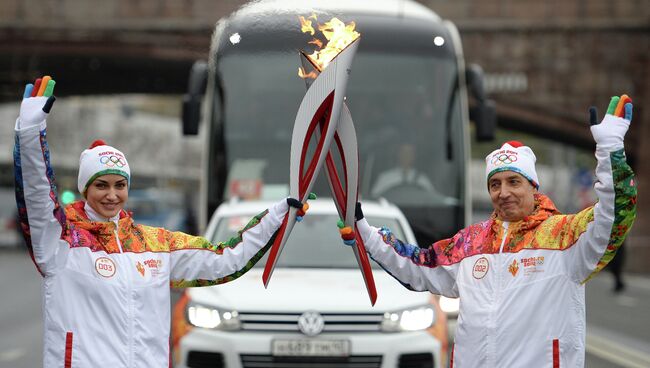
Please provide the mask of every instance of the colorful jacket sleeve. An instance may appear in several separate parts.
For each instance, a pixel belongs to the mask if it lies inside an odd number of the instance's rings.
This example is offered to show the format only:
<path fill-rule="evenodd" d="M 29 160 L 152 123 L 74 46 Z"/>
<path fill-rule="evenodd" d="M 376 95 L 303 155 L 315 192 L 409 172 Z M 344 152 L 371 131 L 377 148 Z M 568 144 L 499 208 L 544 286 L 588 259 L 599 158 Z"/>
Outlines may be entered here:
<path fill-rule="evenodd" d="M 14 163 L 16 197 L 21 229 L 24 235 L 29 252 L 39 272 L 44 276 L 52 275 L 59 265 L 64 264 L 69 248 L 66 242 L 60 239 L 65 223 L 65 215 L 63 209 L 59 204 L 53 172 L 49 158 L 49 151 L 46 139 L 46 123 L 44 119 L 40 124 L 24 128 L 20 128 L 20 121 L 16 122 L 15 134 Z"/>
<path fill-rule="evenodd" d="M 597 164 L 595 189 L 598 199 L 596 205 L 575 215 L 575 222 L 584 225 L 572 227 L 571 231 L 566 232 L 566 237 L 578 237 L 566 252 L 567 256 L 567 268 L 575 281 L 584 283 L 603 268 L 612 260 L 616 252 L 621 245 L 632 225 L 636 215 L 636 198 L 637 192 L 634 174 L 626 161 L 624 148 L 610 149 L 598 147 L 596 151 Z"/>
<path fill-rule="evenodd" d="M 252 218 L 246 226 L 238 232 L 237 236 L 223 242 L 213 243 L 202 237 L 191 236 L 180 232 L 171 233 L 170 247 L 171 261 L 171 279 L 172 287 L 188 287 L 217 285 L 231 281 L 241 276 L 253 267 L 263 256 L 270 247 L 277 231 L 288 209 L 287 201 L 281 201 L 267 210 Z"/>
<path fill-rule="evenodd" d="M 456 284 L 456 274 L 458 270 L 458 263 L 443 265 L 438 262 L 440 258 L 438 253 L 443 245 L 453 242 L 451 239 L 442 240 L 426 248 L 421 248 L 416 245 L 407 244 L 396 238 L 388 228 L 378 228 L 370 226 L 365 218 L 357 222 L 357 228 L 364 241 L 366 249 L 370 256 L 375 261 L 387 272 L 408 289 L 416 291 L 428 291 L 450 297 L 458 297 L 458 292 Z"/>

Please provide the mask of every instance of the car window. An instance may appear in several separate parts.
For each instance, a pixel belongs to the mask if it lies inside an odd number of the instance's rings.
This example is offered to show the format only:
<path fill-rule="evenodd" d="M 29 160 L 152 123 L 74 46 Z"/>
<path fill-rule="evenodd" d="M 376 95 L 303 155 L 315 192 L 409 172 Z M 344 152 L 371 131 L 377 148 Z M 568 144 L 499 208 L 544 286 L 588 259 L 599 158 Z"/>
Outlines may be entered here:
<path fill-rule="evenodd" d="M 330 215 L 310 214 L 294 227 L 278 261 L 277 267 L 302 268 L 358 268 L 356 260 L 351 249 L 342 243 L 337 226 L 338 216 Z M 211 238 L 213 242 L 225 241 L 237 235 L 237 231 L 243 227 L 253 216 L 235 216 L 224 218 L 218 223 L 214 234 Z M 377 226 L 389 227 L 398 238 L 403 239 L 403 231 L 397 220 L 388 218 L 375 218 L 368 216 L 368 222 Z M 254 267 L 263 267 L 266 261 L 266 256 Z M 371 262 L 373 268 L 378 268 L 377 263 Z"/>
<path fill-rule="evenodd" d="M 189 231 L 186 221 L 188 213 L 186 205 L 183 201 L 182 193 L 174 191 L 146 190 L 134 190 L 129 192 L 129 200 L 125 210 L 132 212 L 132 217 L 136 223 L 156 227 L 162 227 L 172 231 Z"/>
<path fill-rule="evenodd" d="M 0 215 L 5 216 L 14 216 L 17 212 L 16 201 L 15 196 L 15 192 L 12 187 L 11 189 L 0 189 Z"/>

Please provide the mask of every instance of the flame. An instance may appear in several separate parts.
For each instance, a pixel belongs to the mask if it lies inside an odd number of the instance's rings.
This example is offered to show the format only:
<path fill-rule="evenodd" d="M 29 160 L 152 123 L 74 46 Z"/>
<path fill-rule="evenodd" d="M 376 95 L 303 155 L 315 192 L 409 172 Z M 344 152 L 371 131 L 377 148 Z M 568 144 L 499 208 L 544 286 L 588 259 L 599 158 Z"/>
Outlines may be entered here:
<path fill-rule="evenodd" d="M 304 16 L 299 16 L 301 25 L 301 32 L 306 33 L 308 33 L 313 36 L 315 34 L 315 30 L 312 26 L 312 21 L 307 19 L 314 18 L 312 19 L 316 20 L 316 16 L 317 15 L 313 14 L 307 18 L 303 17 Z"/>
<path fill-rule="evenodd" d="M 323 47 L 323 42 L 320 40 L 316 38 L 315 38 L 307 43 L 315 45 L 319 49 Z"/>
<path fill-rule="evenodd" d="M 311 71 L 308 73 L 306 73 L 302 67 L 299 67 L 298 70 L 298 76 L 303 79 L 310 78 L 315 79 L 317 76 L 318 75 L 314 72 L 316 71 Z"/>
<path fill-rule="evenodd" d="M 320 72 L 324 70 L 331 61 L 337 55 L 347 46 L 360 36 L 359 32 L 355 31 L 356 24 L 352 21 L 347 24 L 335 17 L 323 24 L 318 24 L 318 29 L 327 41 L 324 47 L 322 41 L 316 38 L 308 43 L 313 44 L 318 48 L 312 54 L 308 56 Z M 313 36 L 315 32 L 310 19 L 317 20 L 316 14 L 313 14 L 307 18 L 300 16 L 301 30 L 304 33 L 308 33 Z M 301 67 L 298 73 L 301 78 L 315 78 L 315 72 L 306 73 Z"/>

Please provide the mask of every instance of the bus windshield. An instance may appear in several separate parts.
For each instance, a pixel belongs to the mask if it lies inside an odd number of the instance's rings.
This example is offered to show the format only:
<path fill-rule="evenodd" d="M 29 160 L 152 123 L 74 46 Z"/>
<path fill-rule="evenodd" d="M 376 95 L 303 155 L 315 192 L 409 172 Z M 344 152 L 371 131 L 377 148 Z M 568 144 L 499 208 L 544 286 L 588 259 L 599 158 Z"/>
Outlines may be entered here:
<path fill-rule="evenodd" d="M 458 203 L 461 193 L 461 155 L 459 142 L 461 135 L 458 99 L 454 97 L 455 67 L 454 61 L 420 57 L 413 55 L 361 53 L 356 56 L 347 92 L 347 101 L 356 127 L 361 161 L 361 192 L 364 197 L 371 198 L 384 197 L 397 203 L 408 203 L 414 205 L 452 205 Z M 305 92 L 305 82 L 297 76 L 298 56 L 281 53 L 262 53 L 243 57 L 239 53 L 221 58 L 219 70 L 224 82 L 228 87 L 224 94 L 224 119 L 228 122 L 223 128 L 226 145 L 226 155 L 231 173 L 230 181 L 240 179 L 260 179 L 268 194 L 275 188 L 283 195 L 288 194 L 289 149 L 293 125 L 298 107 Z M 452 152 L 448 156 L 447 145 L 451 145 Z"/>
<path fill-rule="evenodd" d="M 417 227 L 438 229 L 433 237 L 448 236 L 462 221 L 464 151 L 461 111 L 457 77 L 457 66 L 453 57 L 414 53 L 388 53 L 375 50 L 364 51 L 360 48 L 354 60 L 347 90 L 347 101 L 357 133 L 360 161 L 360 198 L 385 198 L 399 206 L 407 216 L 414 211 L 425 211 L 422 224 L 412 223 L 417 232 Z M 297 53 L 265 51 L 222 54 L 216 67 L 223 87 L 223 104 L 220 112 L 228 171 L 224 196 L 248 197 L 245 193 L 254 193 L 252 199 L 286 196 L 288 192 L 291 135 L 297 111 L 306 90 L 305 83 L 297 74 L 300 61 Z M 312 191 L 328 197 L 330 191 L 323 172 Z M 430 223 L 433 214 L 437 224 Z"/>

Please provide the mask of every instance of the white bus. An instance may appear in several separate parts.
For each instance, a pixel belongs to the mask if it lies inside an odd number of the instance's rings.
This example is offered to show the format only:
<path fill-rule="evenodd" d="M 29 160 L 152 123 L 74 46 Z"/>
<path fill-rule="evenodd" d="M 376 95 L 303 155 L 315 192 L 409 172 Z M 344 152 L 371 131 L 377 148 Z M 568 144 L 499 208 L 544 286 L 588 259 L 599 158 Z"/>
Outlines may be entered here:
<path fill-rule="evenodd" d="M 254 1 L 219 21 L 214 32 L 208 62 L 198 60 L 192 69 L 183 109 L 183 129 L 185 135 L 201 134 L 204 146 L 203 173 L 201 180 L 199 221 L 202 228 L 219 204 L 234 196 L 259 200 L 288 195 L 290 145 L 293 125 L 298 108 L 305 93 L 305 82 L 296 74 L 301 64 L 299 56 L 301 49 L 309 53 L 315 48 L 309 42 L 314 36 L 301 32 L 299 16 L 317 18 L 320 23 L 335 16 L 347 24 L 353 21 L 361 37 L 347 89 L 347 102 L 357 131 L 360 163 L 360 198 L 366 199 L 384 198 L 398 206 L 404 213 L 414 229 L 419 244 L 424 245 L 449 236 L 469 222 L 471 211 L 468 184 L 469 140 L 470 115 L 475 124 L 477 140 L 492 140 L 495 127 L 495 111 L 493 103 L 484 97 L 480 67 L 466 67 L 459 35 L 454 25 L 422 5 L 412 1 L 383 1 Z M 330 196 L 324 172 L 312 191 L 318 194 Z M 468 89 L 472 97 L 472 109 L 468 102 Z"/>

